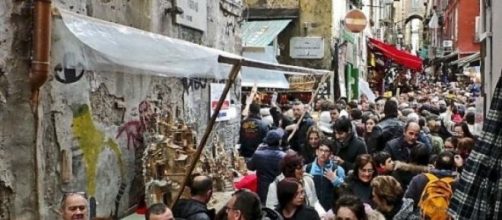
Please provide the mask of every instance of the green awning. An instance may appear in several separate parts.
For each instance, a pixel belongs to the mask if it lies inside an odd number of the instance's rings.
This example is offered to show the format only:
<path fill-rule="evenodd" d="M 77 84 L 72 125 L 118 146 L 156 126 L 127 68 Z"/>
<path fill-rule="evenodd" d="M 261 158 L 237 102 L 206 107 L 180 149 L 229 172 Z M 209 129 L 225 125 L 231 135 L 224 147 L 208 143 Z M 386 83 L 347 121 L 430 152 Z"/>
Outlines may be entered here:
<path fill-rule="evenodd" d="M 291 21 L 290 19 L 286 20 L 276 20 L 254 21 L 248 21 L 243 23 L 242 30 L 242 34 L 243 46 L 248 47 L 264 47 L 269 46 L 272 42 L 282 31 Z"/>
<path fill-rule="evenodd" d="M 461 67 L 461 66 L 465 66 L 471 63 L 472 62 L 479 61 L 480 59 L 480 52 L 478 52 L 473 54 L 459 59 L 451 63 L 450 65 L 457 65 Z"/>

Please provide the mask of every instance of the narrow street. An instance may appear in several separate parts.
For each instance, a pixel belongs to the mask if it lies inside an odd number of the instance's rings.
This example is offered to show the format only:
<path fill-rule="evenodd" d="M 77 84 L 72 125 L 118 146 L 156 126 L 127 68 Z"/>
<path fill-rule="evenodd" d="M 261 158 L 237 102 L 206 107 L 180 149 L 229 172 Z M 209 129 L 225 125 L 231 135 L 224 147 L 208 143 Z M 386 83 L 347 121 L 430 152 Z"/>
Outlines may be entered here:
<path fill-rule="evenodd" d="M 502 18 L 502 1 L 486 0 L 137 0 L 34 0 L 24 1 L 4 0 L 0 5 L 0 220 L 99 219 L 188 219 L 193 220 L 316 219 L 501 219 L 502 182 L 502 79 L 502 30 L 495 27 Z"/>

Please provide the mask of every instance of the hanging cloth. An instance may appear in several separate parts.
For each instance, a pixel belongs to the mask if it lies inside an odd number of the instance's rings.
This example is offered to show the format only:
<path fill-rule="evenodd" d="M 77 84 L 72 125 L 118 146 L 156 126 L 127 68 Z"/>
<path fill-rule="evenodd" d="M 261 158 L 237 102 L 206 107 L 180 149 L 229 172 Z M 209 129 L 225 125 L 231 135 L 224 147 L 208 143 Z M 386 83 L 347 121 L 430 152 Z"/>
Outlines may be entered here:
<path fill-rule="evenodd" d="M 502 195 L 502 179 L 501 177 L 502 167 L 502 81 L 500 78 L 495 89 L 490 108 L 485 120 L 482 132 L 466 162 L 460 178 L 456 185 L 457 186 L 450 204 L 449 214 L 455 219 L 476 219 L 480 220 L 497 219 L 502 219 L 502 211 L 501 207 Z"/>

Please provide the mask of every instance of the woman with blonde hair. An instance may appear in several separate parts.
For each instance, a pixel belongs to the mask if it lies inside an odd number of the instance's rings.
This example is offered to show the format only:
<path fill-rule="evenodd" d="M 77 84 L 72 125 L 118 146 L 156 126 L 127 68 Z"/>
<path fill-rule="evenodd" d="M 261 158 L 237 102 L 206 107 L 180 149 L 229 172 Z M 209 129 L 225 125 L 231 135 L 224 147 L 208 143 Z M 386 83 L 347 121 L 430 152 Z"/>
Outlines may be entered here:
<path fill-rule="evenodd" d="M 390 176 L 378 176 L 373 179 L 371 183 L 372 191 L 372 201 L 374 202 L 375 208 L 385 216 L 385 219 L 401 220 L 402 219 L 419 219 L 417 214 L 413 210 L 413 200 L 407 198 L 403 199 L 404 191 L 400 184 L 394 177 Z"/>
<path fill-rule="evenodd" d="M 321 141 L 322 140 L 326 138 L 320 128 L 316 126 L 312 126 L 308 129 L 307 134 L 307 141 L 308 141 L 305 147 L 301 153 L 304 159 L 304 164 L 308 164 L 313 162 L 315 158 L 315 154 L 316 150 L 319 146 Z"/>

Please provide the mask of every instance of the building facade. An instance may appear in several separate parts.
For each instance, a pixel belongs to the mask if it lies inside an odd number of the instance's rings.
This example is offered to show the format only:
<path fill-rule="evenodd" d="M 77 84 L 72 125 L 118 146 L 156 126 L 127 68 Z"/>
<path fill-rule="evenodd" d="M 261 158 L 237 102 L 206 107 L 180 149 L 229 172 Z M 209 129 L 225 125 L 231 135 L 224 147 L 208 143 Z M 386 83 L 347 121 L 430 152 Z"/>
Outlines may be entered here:
<path fill-rule="evenodd" d="M 460 58 L 480 51 L 480 47 L 479 40 L 476 34 L 478 33 L 477 28 L 476 20 L 479 19 L 480 11 L 480 1 L 470 1 L 448 0 L 445 4 L 447 5 L 444 12 L 444 25 L 443 32 L 444 40 L 448 40 L 452 41 L 452 50 L 458 52 Z"/>
<path fill-rule="evenodd" d="M 99 204 L 90 212 L 93 217 L 123 216 L 132 207 L 141 201 L 144 193 L 141 174 L 141 159 L 145 148 L 143 140 L 143 130 L 140 124 L 144 103 L 156 104 L 169 109 L 174 119 L 184 121 L 197 132 L 197 139 L 200 140 L 209 118 L 209 84 L 214 80 L 205 78 L 188 78 L 164 77 L 131 73 L 126 69 L 112 69 L 108 71 L 92 71 L 84 69 L 74 57 L 58 47 L 51 50 L 49 78 L 40 89 L 38 105 L 30 101 L 31 93 L 29 82 L 32 47 L 31 37 L 33 29 L 33 4 L 38 1 L 7 1 L 0 2 L 0 102 L 0 183 L 0 219 L 57 219 L 63 192 L 87 191 L 92 204 Z M 240 50 L 239 32 L 242 6 L 239 0 L 222 0 L 177 1 L 184 11 L 192 10 L 201 20 L 202 29 L 181 24 L 176 17 L 180 11 L 175 8 L 172 1 L 161 0 L 127 1 L 118 0 L 100 1 L 59 0 L 52 2 L 52 6 L 95 18 L 239 54 Z M 233 147 L 237 140 L 240 117 L 219 124 L 214 132 L 228 146 Z M 233 103 L 240 103 L 240 87 L 236 86 L 230 96 Z M 52 38 L 53 45 L 57 45 L 62 39 Z M 240 105 L 235 105 L 236 111 L 240 113 Z M 55 13 L 52 20 L 61 19 Z"/>
<path fill-rule="evenodd" d="M 480 5 L 481 11 L 481 20 L 480 18 L 481 28 L 479 31 L 479 39 L 482 45 L 481 48 L 482 52 L 481 55 L 482 69 L 481 71 L 483 83 L 483 92 L 485 96 L 485 111 L 490 108 L 491 99 L 492 99 L 496 84 L 500 79 L 502 75 L 502 57 L 502 43 L 500 40 L 502 36 L 502 29 L 497 27 L 498 22 L 502 21 L 502 2 L 500 1 L 490 0 L 492 1 L 481 1 Z"/>

